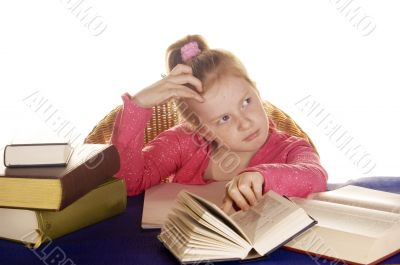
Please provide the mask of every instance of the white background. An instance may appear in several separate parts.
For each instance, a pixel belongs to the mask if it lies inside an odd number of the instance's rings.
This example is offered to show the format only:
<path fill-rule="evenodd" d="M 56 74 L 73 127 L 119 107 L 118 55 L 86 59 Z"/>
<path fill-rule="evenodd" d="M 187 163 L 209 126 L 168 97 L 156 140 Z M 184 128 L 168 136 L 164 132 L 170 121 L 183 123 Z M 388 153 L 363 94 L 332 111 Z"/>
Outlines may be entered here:
<path fill-rule="evenodd" d="M 400 146 L 398 138 L 399 130 L 397 115 L 400 111 L 398 100 L 400 60 L 400 21 L 398 1 L 328 1 L 163 1 L 83 1 L 81 6 L 89 9 L 87 18 L 98 16 L 96 22 L 105 29 L 97 37 L 93 25 L 78 16 L 72 7 L 78 0 L 48 1 L 2 1 L 0 5 L 0 58 L 1 128 L 0 133 L 1 145 L 41 137 L 46 140 L 63 136 L 56 133 L 57 123 L 67 122 L 77 140 L 82 141 L 98 121 L 121 102 L 120 95 L 125 92 L 134 93 L 159 79 L 164 70 L 164 51 L 171 43 L 187 34 L 201 34 L 206 37 L 211 47 L 227 49 L 236 54 L 246 66 L 252 79 L 256 81 L 262 96 L 290 114 L 312 138 L 320 153 L 322 162 L 330 176 L 329 182 L 345 181 L 353 178 L 373 176 L 400 176 L 398 152 Z M 367 173 L 344 154 L 324 132 L 324 125 L 316 125 L 316 120 L 295 104 L 309 95 L 332 121 L 341 126 L 377 166 Z M 34 93 L 47 101 L 48 114 L 28 106 L 26 98 Z M 369 21 L 376 28 L 368 34 L 361 28 Z M 55 112 L 52 118 L 46 121 L 51 111 Z M 361 14 L 351 21 L 351 15 Z M 364 17 L 363 23 L 356 24 Z"/>

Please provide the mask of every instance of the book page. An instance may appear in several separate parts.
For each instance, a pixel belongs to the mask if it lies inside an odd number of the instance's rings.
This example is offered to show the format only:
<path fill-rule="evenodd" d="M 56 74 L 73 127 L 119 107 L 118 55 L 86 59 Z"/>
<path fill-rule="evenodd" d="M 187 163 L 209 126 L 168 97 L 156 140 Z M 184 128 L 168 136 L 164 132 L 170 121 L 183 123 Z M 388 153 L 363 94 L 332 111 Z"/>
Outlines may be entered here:
<path fill-rule="evenodd" d="M 206 221 L 234 239 L 237 243 L 241 245 L 245 248 L 250 247 L 251 249 L 250 242 L 251 242 L 239 225 L 216 205 L 194 194 L 184 191 L 183 191 L 178 194 L 179 199 L 198 215 Z"/>
<path fill-rule="evenodd" d="M 389 231 L 393 229 L 398 229 L 400 225 L 400 214 L 393 213 L 359 207 L 351 206 L 347 205 L 315 200 L 309 200 L 301 198 L 293 198 L 292 200 L 301 207 L 306 210 L 306 212 L 315 218 L 318 222 L 317 226 L 329 228 L 337 231 L 341 231 L 359 235 L 372 238 L 379 238 L 385 235 Z"/>
<path fill-rule="evenodd" d="M 360 264 L 376 264 L 377 260 L 394 252 L 400 248 L 400 214 L 393 213 L 359 207 L 316 200 L 309 200 L 301 198 L 292 199 L 303 208 L 319 222 L 313 229 L 307 231 L 287 244 L 286 246 L 309 253 L 313 253 L 318 256 L 323 255 L 339 260 L 343 260 Z"/>
<path fill-rule="evenodd" d="M 250 239 L 253 245 L 255 244 L 257 235 L 264 235 L 276 225 L 297 209 L 298 207 L 286 198 L 282 197 L 271 191 L 268 191 L 257 204 L 246 211 L 239 211 L 231 215 L 231 217 L 243 230 Z"/>
<path fill-rule="evenodd" d="M 400 213 L 400 194 L 391 193 L 355 186 L 349 185 L 344 187 L 343 187 L 336 190 L 311 194 L 307 199 L 317 200 L 330 202 L 361 207 L 365 208 L 378 210 L 387 212 Z"/>
<path fill-rule="evenodd" d="M 12 240 L 35 244 L 39 237 L 37 230 L 39 227 L 38 221 L 35 212 L 31 210 L 19 209 L 4 208 L 0 208 L 0 218 L 1 222 L 0 229 L 0 238 L 10 239 Z"/>
<path fill-rule="evenodd" d="M 183 207 L 186 207 L 181 209 L 177 208 L 173 209 L 173 213 L 175 214 L 175 219 L 179 219 L 188 229 L 194 233 L 198 233 L 200 235 L 204 235 L 208 240 L 213 239 L 220 241 L 226 246 L 230 246 L 234 248 L 241 247 L 231 239 L 230 236 L 211 224 L 207 222 L 200 217 L 186 206 Z M 174 217 L 170 214 L 168 216 L 168 221 L 174 221 Z"/>
<path fill-rule="evenodd" d="M 233 249 L 236 251 L 243 251 L 243 248 L 241 246 L 234 243 L 214 230 L 213 228 L 202 224 L 198 222 L 198 219 L 194 219 L 189 215 L 183 211 L 175 209 L 173 214 L 169 215 L 169 218 L 166 224 L 173 223 L 177 228 L 181 230 L 180 234 L 184 234 L 186 237 L 190 238 L 189 241 L 198 242 L 202 242 L 206 245 L 211 246 L 209 245 L 217 246 L 224 249 Z"/>
<path fill-rule="evenodd" d="M 73 150 L 71 146 L 67 143 L 50 143 L 46 144 L 44 143 L 42 144 L 35 144 L 7 145 L 4 152 L 5 164 L 10 167 L 33 166 L 49 166 L 54 165 L 65 166 L 68 162 L 70 157 Z"/>

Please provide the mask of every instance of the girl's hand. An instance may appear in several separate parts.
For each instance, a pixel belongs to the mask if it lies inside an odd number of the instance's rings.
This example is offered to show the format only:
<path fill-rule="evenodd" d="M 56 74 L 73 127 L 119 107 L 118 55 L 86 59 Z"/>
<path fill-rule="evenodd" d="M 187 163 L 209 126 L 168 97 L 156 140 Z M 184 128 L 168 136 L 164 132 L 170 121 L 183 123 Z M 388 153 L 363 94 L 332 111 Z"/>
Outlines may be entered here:
<path fill-rule="evenodd" d="M 140 91 L 131 98 L 138 105 L 142 107 L 149 108 L 164 103 L 168 101 L 172 98 L 191 98 L 202 102 L 205 100 L 197 93 L 203 91 L 201 81 L 192 75 L 192 71 L 191 67 L 182 64 L 178 64 L 172 70 L 169 75 L 150 86 Z M 185 84 L 189 84 L 196 88 L 197 92 L 184 85 Z"/>
<path fill-rule="evenodd" d="M 244 172 L 237 176 L 227 183 L 226 188 L 226 193 L 223 202 L 222 210 L 228 214 L 233 210 L 234 204 L 243 210 L 248 210 L 252 206 L 256 204 L 259 199 L 261 199 L 263 190 L 264 178 L 262 174 L 258 172 Z"/>

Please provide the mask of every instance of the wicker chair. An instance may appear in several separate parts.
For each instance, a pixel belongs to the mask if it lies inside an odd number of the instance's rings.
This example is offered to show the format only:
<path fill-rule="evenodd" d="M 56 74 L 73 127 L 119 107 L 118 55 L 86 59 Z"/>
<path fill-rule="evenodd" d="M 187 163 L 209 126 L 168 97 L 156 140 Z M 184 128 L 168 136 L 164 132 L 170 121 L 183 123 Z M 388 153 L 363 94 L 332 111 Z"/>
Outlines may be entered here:
<path fill-rule="evenodd" d="M 176 125 L 179 121 L 179 117 L 175 105 L 173 101 L 166 102 L 167 103 L 153 107 L 153 115 L 151 120 L 147 123 L 147 127 L 145 129 L 145 136 L 144 143 L 146 144 L 156 137 L 161 132 Z M 290 116 L 272 104 L 264 100 L 264 109 L 276 124 L 278 130 L 288 133 L 290 135 L 300 137 L 306 139 L 313 147 L 317 151 L 309 136 L 302 130 Z M 122 107 L 122 104 L 114 109 L 97 124 L 85 139 L 85 143 L 108 143 L 110 139 L 115 119 L 118 112 Z"/>

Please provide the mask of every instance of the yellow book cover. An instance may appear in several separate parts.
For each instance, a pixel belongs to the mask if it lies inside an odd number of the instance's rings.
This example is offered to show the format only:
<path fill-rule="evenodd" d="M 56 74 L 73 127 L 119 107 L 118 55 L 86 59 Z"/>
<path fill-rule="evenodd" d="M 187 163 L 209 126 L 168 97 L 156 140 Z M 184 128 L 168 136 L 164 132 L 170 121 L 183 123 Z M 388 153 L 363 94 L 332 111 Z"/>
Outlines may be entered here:
<path fill-rule="evenodd" d="M 123 180 L 112 177 L 109 181 L 99 186 L 64 209 L 60 211 L 29 210 L 25 209 L 0 208 L 0 218 L 1 222 L 0 231 L 0 238 L 21 242 L 29 246 L 36 248 L 46 241 L 55 239 L 69 233 L 111 217 L 123 212 L 126 208 L 127 197 L 125 185 Z"/>

